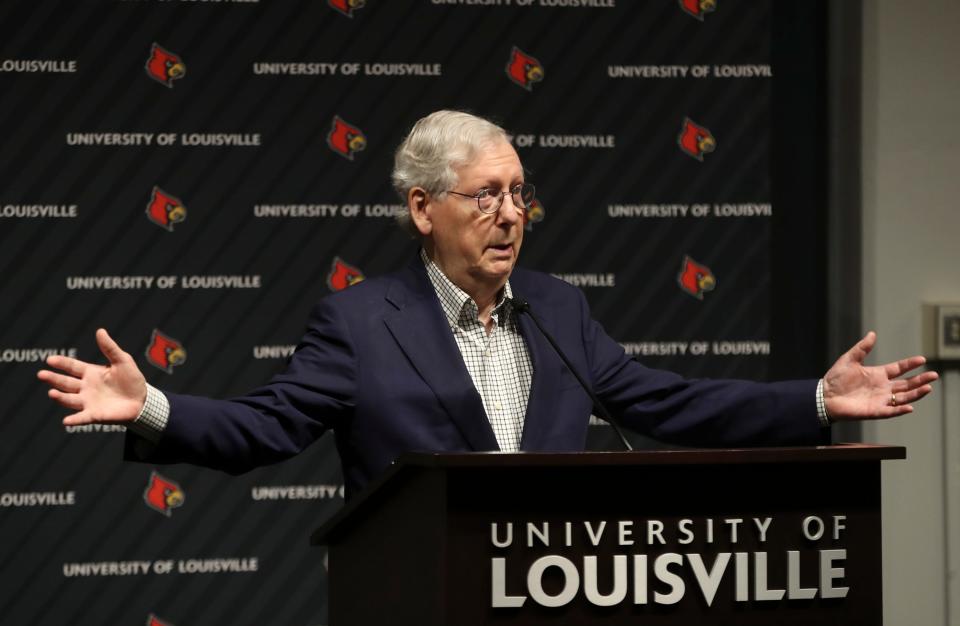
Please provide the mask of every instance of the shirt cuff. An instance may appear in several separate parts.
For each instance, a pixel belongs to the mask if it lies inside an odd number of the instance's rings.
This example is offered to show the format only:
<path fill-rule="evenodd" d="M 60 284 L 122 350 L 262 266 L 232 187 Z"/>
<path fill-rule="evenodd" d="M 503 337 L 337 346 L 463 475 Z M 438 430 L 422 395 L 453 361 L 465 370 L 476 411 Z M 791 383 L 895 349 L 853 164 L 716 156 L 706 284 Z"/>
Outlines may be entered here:
<path fill-rule="evenodd" d="M 816 391 L 816 400 L 817 416 L 820 423 L 821 427 L 826 428 L 831 425 L 831 420 L 826 408 L 823 392 L 823 379 L 819 379 Z"/>
<path fill-rule="evenodd" d="M 141 437 L 155 443 L 159 442 L 168 422 L 170 411 L 169 401 L 161 391 L 147 383 L 147 393 L 145 402 L 138 417 L 127 426 L 128 430 Z"/>

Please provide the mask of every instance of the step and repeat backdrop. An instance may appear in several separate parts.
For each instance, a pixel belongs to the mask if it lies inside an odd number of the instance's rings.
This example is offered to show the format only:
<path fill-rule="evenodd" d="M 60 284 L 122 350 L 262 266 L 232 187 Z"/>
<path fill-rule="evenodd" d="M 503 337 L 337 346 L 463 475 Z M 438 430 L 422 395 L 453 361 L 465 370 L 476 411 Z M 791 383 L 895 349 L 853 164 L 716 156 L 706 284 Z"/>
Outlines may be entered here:
<path fill-rule="evenodd" d="M 224 397 L 241 394 L 283 369 L 315 300 L 406 263 L 417 245 L 393 223 L 400 205 L 389 184 L 393 150 L 416 119 L 438 108 L 461 108 L 492 118 L 508 129 L 540 198 L 527 214 L 522 263 L 583 288 L 597 318 L 641 362 L 695 376 L 766 379 L 778 347 L 771 339 L 772 252 L 776 247 L 771 169 L 772 92 L 779 75 L 772 60 L 773 2 L 746 0 L 19 0 L 0 5 L 0 475 L 0 622 L 7 624 L 172 625 L 325 624 L 327 609 L 325 553 L 306 544 L 309 533 L 343 504 L 343 488 L 330 435 L 294 460 L 237 477 L 186 466 L 155 467 L 121 462 L 122 427 L 65 427 L 35 374 L 50 353 L 98 361 L 93 331 L 103 325 L 135 359 L 153 385 L 170 391 Z M 595 427 L 596 445 L 610 445 L 606 426 Z"/>

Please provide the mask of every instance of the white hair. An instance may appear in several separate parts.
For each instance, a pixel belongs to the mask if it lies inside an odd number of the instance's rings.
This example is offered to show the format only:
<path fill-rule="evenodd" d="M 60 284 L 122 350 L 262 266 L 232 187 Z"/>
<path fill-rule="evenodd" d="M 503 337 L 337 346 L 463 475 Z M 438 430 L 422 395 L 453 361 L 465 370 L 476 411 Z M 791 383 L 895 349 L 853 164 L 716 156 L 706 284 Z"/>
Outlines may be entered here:
<path fill-rule="evenodd" d="M 397 216 L 398 223 L 414 235 L 419 235 L 412 223 L 406 203 L 410 189 L 419 186 L 435 197 L 440 196 L 458 184 L 456 169 L 473 161 L 483 147 L 503 141 L 509 141 L 509 136 L 503 128 L 485 119 L 466 112 L 450 110 L 439 110 L 418 120 L 396 151 L 392 176 L 393 186 L 402 199 L 404 208 Z"/>

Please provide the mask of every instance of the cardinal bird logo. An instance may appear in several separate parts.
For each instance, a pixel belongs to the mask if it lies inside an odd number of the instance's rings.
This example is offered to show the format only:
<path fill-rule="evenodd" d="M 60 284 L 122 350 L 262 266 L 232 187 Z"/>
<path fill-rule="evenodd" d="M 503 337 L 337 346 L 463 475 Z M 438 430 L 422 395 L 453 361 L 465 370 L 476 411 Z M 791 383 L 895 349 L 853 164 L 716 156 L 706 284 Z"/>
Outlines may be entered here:
<path fill-rule="evenodd" d="M 678 145 L 683 152 L 696 159 L 702 162 L 704 159 L 704 154 L 712 152 L 716 149 L 717 142 L 712 133 L 706 128 L 697 124 L 688 118 L 685 118 L 683 124 L 680 134 L 678 136 Z"/>
<path fill-rule="evenodd" d="M 146 63 L 145 68 L 148 75 L 153 79 L 169 88 L 173 88 L 173 81 L 181 79 L 186 74 L 186 68 L 179 56 L 165 49 L 156 43 L 153 43 L 150 55 Z"/>
<path fill-rule="evenodd" d="M 717 282 L 716 278 L 709 268 L 695 261 L 688 254 L 684 258 L 681 270 L 677 277 L 678 282 L 682 290 L 699 300 L 703 300 L 703 294 L 714 289 Z"/>
<path fill-rule="evenodd" d="M 545 209 L 539 200 L 540 199 L 536 199 L 524 210 L 523 220 L 525 230 L 532 231 L 533 224 L 543 221 L 545 217 Z"/>
<path fill-rule="evenodd" d="M 150 614 L 147 619 L 146 626 L 175 626 L 167 621 L 162 620 L 156 616 L 152 614 Z"/>
<path fill-rule="evenodd" d="M 345 262 L 338 257 L 335 257 L 332 263 L 330 272 L 327 278 L 327 285 L 333 291 L 341 291 L 364 280 L 365 277 L 359 269 Z"/>
<path fill-rule="evenodd" d="M 511 55 L 505 69 L 509 79 L 518 85 L 531 92 L 534 84 L 543 80 L 545 73 L 543 66 L 537 59 L 521 51 L 518 47 L 514 46 L 512 49 Z"/>
<path fill-rule="evenodd" d="M 353 12 L 366 6 L 366 0 L 328 0 L 329 6 L 347 17 L 353 18 Z"/>
<path fill-rule="evenodd" d="M 185 349 L 180 342 L 164 334 L 155 328 L 152 334 L 150 343 L 146 350 L 146 356 L 149 363 L 169 374 L 173 374 L 173 368 L 182 364 L 185 362 L 187 354 Z"/>
<path fill-rule="evenodd" d="M 362 150 L 366 147 L 366 137 L 360 129 L 347 122 L 338 116 L 334 116 L 332 127 L 327 136 L 327 141 L 328 145 L 333 151 L 350 160 L 354 160 L 354 154 Z"/>
<path fill-rule="evenodd" d="M 683 11 L 702 22 L 704 19 L 705 14 L 715 12 L 718 0 L 678 0 Z"/>
<path fill-rule="evenodd" d="M 143 497 L 147 506 L 169 517 L 172 515 L 172 510 L 183 505 L 185 494 L 178 484 L 160 475 L 156 471 L 152 471 L 146 488 L 143 493 Z"/>
<path fill-rule="evenodd" d="M 182 201 L 154 185 L 146 210 L 146 214 L 149 220 L 170 232 L 174 231 L 174 225 L 184 221 L 187 215 L 187 210 Z"/>

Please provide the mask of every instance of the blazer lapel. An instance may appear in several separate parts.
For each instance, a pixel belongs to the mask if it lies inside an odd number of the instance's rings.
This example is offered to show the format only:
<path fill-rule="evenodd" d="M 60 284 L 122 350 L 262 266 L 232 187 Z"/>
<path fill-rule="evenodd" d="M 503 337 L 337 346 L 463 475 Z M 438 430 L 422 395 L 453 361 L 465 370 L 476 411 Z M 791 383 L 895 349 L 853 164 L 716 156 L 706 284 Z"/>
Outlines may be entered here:
<path fill-rule="evenodd" d="M 519 315 L 518 320 L 521 333 L 525 340 L 530 354 L 533 371 L 531 386 L 520 448 L 524 451 L 544 450 L 544 440 L 552 420 L 558 415 L 558 407 L 559 395 L 557 385 L 565 368 L 558 356 L 527 315 Z M 555 332 L 549 326 L 549 322 L 537 316 L 550 332 Z"/>
<path fill-rule="evenodd" d="M 428 385 L 471 447 L 479 451 L 500 450 L 480 397 L 471 379 L 422 263 L 418 256 L 387 292 L 386 299 L 398 310 L 385 318 L 385 324 L 418 373 Z"/>

